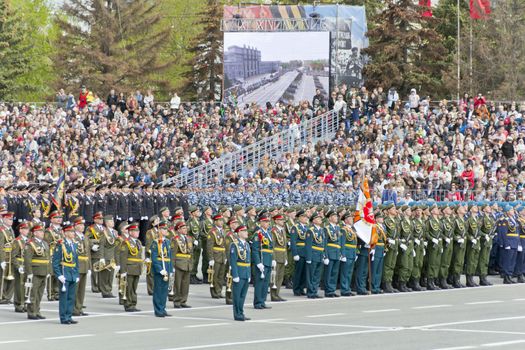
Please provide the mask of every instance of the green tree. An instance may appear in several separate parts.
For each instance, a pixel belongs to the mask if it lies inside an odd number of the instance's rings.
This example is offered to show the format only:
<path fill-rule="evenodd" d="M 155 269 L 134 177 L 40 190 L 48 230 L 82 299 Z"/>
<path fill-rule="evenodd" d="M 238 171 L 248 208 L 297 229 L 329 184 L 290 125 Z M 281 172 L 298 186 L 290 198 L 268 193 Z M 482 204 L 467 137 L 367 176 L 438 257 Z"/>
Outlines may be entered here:
<path fill-rule="evenodd" d="M 122 91 L 131 91 L 147 82 L 153 88 L 168 89 L 171 81 L 160 74 L 176 62 L 169 60 L 162 60 L 161 54 L 168 43 L 171 27 L 167 26 L 160 28 L 159 23 L 163 20 L 158 0 L 137 0 L 132 2 L 125 0 L 70 0 L 62 8 L 64 14 L 56 20 L 63 35 L 55 42 L 58 53 L 55 62 L 60 75 L 59 85 L 78 89 L 79 84 L 85 84 L 90 89 L 100 94 L 105 94 L 112 88 Z"/>
<path fill-rule="evenodd" d="M 0 100 L 13 99 L 16 93 L 21 87 L 18 79 L 20 75 L 27 73 L 30 69 L 30 58 L 26 51 L 28 48 L 23 23 L 19 12 L 14 9 L 7 0 L 0 0 Z"/>
<path fill-rule="evenodd" d="M 370 46 L 363 50 L 371 59 L 364 69 L 367 85 L 371 86 L 396 87 L 401 96 L 407 95 L 411 88 L 415 88 L 433 96 L 443 94 L 444 90 L 442 78 L 446 67 L 447 50 L 442 43 L 442 37 L 435 29 L 436 21 L 421 16 L 421 8 L 410 0 L 387 0 L 386 8 L 373 17 L 375 27 L 369 30 L 367 34 L 370 40 Z"/>

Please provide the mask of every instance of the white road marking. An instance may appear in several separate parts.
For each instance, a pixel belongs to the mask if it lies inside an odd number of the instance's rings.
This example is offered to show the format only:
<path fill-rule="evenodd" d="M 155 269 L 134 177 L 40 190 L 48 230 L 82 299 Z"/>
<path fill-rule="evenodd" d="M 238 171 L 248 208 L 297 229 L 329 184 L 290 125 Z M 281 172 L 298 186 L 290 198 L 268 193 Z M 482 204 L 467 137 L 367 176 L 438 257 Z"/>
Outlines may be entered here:
<path fill-rule="evenodd" d="M 93 334 L 83 334 L 79 335 L 63 336 L 56 337 L 52 337 L 42 338 L 45 340 L 56 340 L 69 339 L 78 338 L 91 337 L 96 336 Z"/>
<path fill-rule="evenodd" d="M 268 323 L 280 321 L 284 321 L 286 319 L 281 318 L 278 318 L 274 319 L 260 319 L 247 321 L 247 322 L 254 323 Z"/>
<path fill-rule="evenodd" d="M 450 347 L 446 348 L 432 349 L 435 350 L 456 350 L 473 349 L 477 347 L 475 346 L 461 346 L 459 347 Z"/>
<path fill-rule="evenodd" d="M 477 305 L 492 304 L 501 303 L 504 301 L 498 300 L 490 300 L 492 301 L 488 301 L 470 302 L 464 304 L 466 305 Z"/>
<path fill-rule="evenodd" d="M 454 332 L 475 333 L 496 334 L 518 335 L 525 335 L 525 332 L 502 331 L 490 330 L 483 330 L 463 329 L 441 328 L 437 329 L 420 329 L 418 330 L 425 331 L 435 331 Z"/>
<path fill-rule="evenodd" d="M 192 328 L 207 327 L 222 326 L 226 325 L 230 325 L 232 323 L 212 323 L 210 324 L 192 325 L 188 325 L 183 327 L 186 328 Z"/>
<path fill-rule="evenodd" d="M 490 343 L 482 344 L 481 347 L 497 347 L 501 346 L 510 345 L 516 344 L 525 343 L 525 340 L 517 340 L 513 341 L 508 341 L 502 342 Z"/>
<path fill-rule="evenodd" d="M 335 313 L 331 314 L 325 314 L 313 315 L 309 315 L 305 317 L 312 318 L 318 318 L 325 317 L 338 316 L 342 316 L 346 314 L 344 313 Z"/>
<path fill-rule="evenodd" d="M 203 349 L 212 348 L 227 347 L 244 345 L 255 344 L 271 343 L 287 341 L 291 341 L 311 339 L 331 337 L 352 335 L 359 334 L 373 333 L 389 331 L 397 331 L 395 330 L 364 330 L 362 331 L 356 331 L 336 333 L 320 334 L 301 336 L 290 337 L 276 338 L 262 339 L 249 341 L 235 342 L 225 343 L 220 343 L 182 347 L 177 348 L 165 349 L 163 350 L 186 350 Z"/>
<path fill-rule="evenodd" d="M 170 329 L 168 328 L 153 328 L 151 329 L 143 329 L 129 330 L 119 331 L 115 331 L 116 334 L 125 334 L 138 333 L 149 332 L 162 331 L 166 331 Z"/>
<path fill-rule="evenodd" d="M 10 340 L 8 341 L 0 341 L 0 344 L 6 344 L 23 343 L 28 341 L 26 340 Z"/>
<path fill-rule="evenodd" d="M 361 312 L 366 313 L 374 313 L 391 312 L 400 311 L 400 309 L 381 309 L 377 310 L 364 310 Z"/>
<path fill-rule="evenodd" d="M 422 306 L 412 307 L 412 309 L 417 309 L 415 310 L 424 309 L 443 308 L 447 307 L 451 307 L 453 305 L 447 304 L 443 304 L 441 305 L 432 305 Z"/>
<path fill-rule="evenodd" d="M 321 323 L 294 322 L 290 321 L 288 322 L 270 321 L 266 322 L 269 323 L 273 324 L 292 325 L 301 325 L 305 326 L 324 327 L 334 327 L 357 328 L 371 329 L 394 330 L 400 330 L 403 328 L 397 327 L 375 326 L 354 325 L 346 324 Z"/>
<path fill-rule="evenodd" d="M 516 320 L 525 319 L 525 316 L 516 316 L 512 317 L 508 317 L 498 318 L 487 319 L 473 320 L 461 321 L 445 323 L 441 323 L 425 325 L 413 327 L 410 329 L 419 329 L 430 328 L 447 326 L 456 325 L 470 324 L 479 323 L 494 322 L 501 321 Z"/>
<path fill-rule="evenodd" d="M 517 299 L 513 299 L 513 301 L 525 301 L 525 298 L 515 298 Z"/>

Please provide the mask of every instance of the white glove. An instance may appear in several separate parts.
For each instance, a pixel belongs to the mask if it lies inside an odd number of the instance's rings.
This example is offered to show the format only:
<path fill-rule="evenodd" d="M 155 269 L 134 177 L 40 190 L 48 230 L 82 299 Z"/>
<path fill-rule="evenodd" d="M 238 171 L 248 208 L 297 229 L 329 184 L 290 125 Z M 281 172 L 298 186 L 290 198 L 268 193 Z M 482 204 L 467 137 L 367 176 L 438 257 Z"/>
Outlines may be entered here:
<path fill-rule="evenodd" d="M 445 238 L 446 243 L 449 244 L 451 240 L 449 239 L 451 238 Z"/>
<path fill-rule="evenodd" d="M 251 277 L 248 278 L 248 283 L 252 282 L 251 281 Z"/>
<path fill-rule="evenodd" d="M 439 242 L 439 240 L 435 238 L 432 238 L 432 241 L 436 246 Z"/>
<path fill-rule="evenodd" d="M 231 280 L 235 283 L 239 283 L 240 282 L 240 278 L 239 277 L 235 277 Z"/>
<path fill-rule="evenodd" d="M 390 238 L 387 239 L 389 240 L 387 240 L 389 244 L 393 245 L 394 243 L 395 245 L 395 240 L 394 240 Z"/>
<path fill-rule="evenodd" d="M 20 274 L 24 274 L 24 267 L 22 266 L 18 268 L 19 275 Z"/>
<path fill-rule="evenodd" d="M 416 245 L 420 245 L 420 240 L 419 239 L 415 239 L 414 241 Z"/>
<path fill-rule="evenodd" d="M 299 255 L 295 255 L 294 257 L 293 255 L 293 260 L 295 261 L 299 261 L 300 260 L 300 256 Z"/>
<path fill-rule="evenodd" d="M 210 260 L 209 262 L 209 266 L 212 267 L 214 266 L 214 260 Z"/>
<path fill-rule="evenodd" d="M 369 254 L 373 256 L 375 255 L 375 249 L 370 250 L 370 253 Z"/>
<path fill-rule="evenodd" d="M 90 276 L 92 272 L 93 271 L 89 270 L 87 272 L 87 276 Z"/>
<path fill-rule="evenodd" d="M 368 244 L 367 243 L 364 247 L 368 249 L 370 248 L 370 245 Z"/>
<path fill-rule="evenodd" d="M 341 256 L 340 261 L 343 262 L 347 262 L 347 258 L 345 256 Z"/>
<path fill-rule="evenodd" d="M 115 270 L 114 268 L 116 274 L 117 273 L 120 271 L 120 266 L 119 265 L 115 266 Z"/>
<path fill-rule="evenodd" d="M 151 259 L 149 258 L 147 258 L 143 261 L 145 261 L 145 263 L 151 263 Z"/>
<path fill-rule="evenodd" d="M 5 261 L 0 263 L 0 268 L 1 266 L 2 270 L 5 270 L 7 265 Z"/>
<path fill-rule="evenodd" d="M 400 248 L 404 251 L 406 251 L 408 247 L 403 243 L 401 245 L 400 243 Z"/>
<path fill-rule="evenodd" d="M 91 251 L 97 252 L 99 250 L 99 246 L 98 244 L 94 244 L 91 249 L 93 250 Z"/>
<path fill-rule="evenodd" d="M 57 278 L 63 285 L 66 281 L 66 280 L 65 276 L 61 275 Z"/>
<path fill-rule="evenodd" d="M 416 252 L 414 249 L 412 252 L 413 257 L 416 257 Z"/>
<path fill-rule="evenodd" d="M 164 276 L 168 274 L 169 273 L 165 270 L 161 270 L 160 273 L 163 277 Z"/>
<path fill-rule="evenodd" d="M 520 244 L 517 249 L 518 252 L 522 252 L 523 250 L 523 248 Z"/>
<path fill-rule="evenodd" d="M 194 246 L 196 246 L 196 248 L 199 244 L 198 240 L 194 240 L 193 244 L 194 242 Z"/>
<path fill-rule="evenodd" d="M 356 255 L 354 261 L 357 261 L 358 259 L 358 255 Z"/>
<path fill-rule="evenodd" d="M 485 235 L 485 240 L 488 241 L 490 240 L 490 236 L 489 235 Z"/>
<path fill-rule="evenodd" d="M 28 279 L 32 279 L 33 278 L 33 274 L 31 274 L 27 276 Z"/>
<path fill-rule="evenodd" d="M 474 239 L 471 239 L 472 244 L 476 244 L 477 243 L 477 239 L 473 238 Z"/>
<path fill-rule="evenodd" d="M 426 248 L 428 246 L 428 242 L 426 241 L 423 242 L 423 243 Z"/>
<path fill-rule="evenodd" d="M 75 280 L 75 283 L 78 283 L 79 282 L 79 278 L 78 276 Z"/>
<path fill-rule="evenodd" d="M 503 249 L 508 250 L 512 249 L 511 248 L 510 246 L 507 246 Z"/>
<path fill-rule="evenodd" d="M 464 239 L 462 238 L 461 238 L 457 240 L 458 243 L 463 244 L 464 243 Z"/>
<path fill-rule="evenodd" d="M 276 261 L 274 260 L 272 260 L 271 266 L 274 267 L 276 267 Z"/>
<path fill-rule="evenodd" d="M 309 261 L 306 261 L 306 264 L 311 264 L 313 262 Z"/>
<path fill-rule="evenodd" d="M 101 265 L 105 265 L 105 258 L 104 260 L 103 258 L 99 260 L 99 262 Z"/>
<path fill-rule="evenodd" d="M 261 263 L 257 264 L 256 266 L 259 270 L 260 272 L 264 272 L 264 265 Z"/>
<path fill-rule="evenodd" d="M 227 264 L 228 260 L 226 258 L 224 261 L 224 264 Z"/>
<path fill-rule="evenodd" d="M 286 259 L 284 265 L 285 266 L 289 265 L 288 264 L 288 262 Z"/>
<path fill-rule="evenodd" d="M 423 249 L 423 256 L 427 255 L 426 254 L 426 249 Z"/>
<path fill-rule="evenodd" d="M 127 274 L 128 273 L 122 273 L 121 275 L 120 273 L 120 278 L 126 278 Z"/>
<path fill-rule="evenodd" d="M 327 258 L 326 257 L 323 261 L 324 265 L 328 265 L 329 263 L 329 259 Z"/>

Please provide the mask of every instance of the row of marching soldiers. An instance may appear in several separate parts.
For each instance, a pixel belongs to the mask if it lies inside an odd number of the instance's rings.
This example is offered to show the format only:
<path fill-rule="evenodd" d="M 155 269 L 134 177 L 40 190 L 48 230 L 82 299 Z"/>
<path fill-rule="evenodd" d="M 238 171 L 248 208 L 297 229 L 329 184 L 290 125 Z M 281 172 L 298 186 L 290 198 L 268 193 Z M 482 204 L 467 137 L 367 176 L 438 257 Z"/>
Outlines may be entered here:
<path fill-rule="evenodd" d="M 324 207 L 286 208 L 222 207 L 214 214 L 211 208 L 189 207 L 189 219 L 185 222 L 182 210 L 171 213 L 168 208 L 160 209 L 159 215 L 154 217 L 144 239 L 146 249 L 138 238 L 139 232 L 137 223 L 119 223 L 117 231 L 112 217 L 99 212 L 92 217 L 93 224 L 87 227 L 82 217 L 71 218 L 77 247 L 79 279 L 73 315 L 84 315 L 83 306 L 87 277 L 91 275 L 92 292 L 101 293 L 103 298 L 113 298 L 112 287 L 115 276 L 119 279 L 119 298 L 126 311 L 138 311 L 136 290 L 140 276 L 145 268 L 147 275 L 148 293 L 153 294 L 158 316 L 164 315 L 162 296 L 158 297 L 159 287 L 167 285 L 175 308 L 189 307 L 187 302 L 190 283 L 209 282 L 212 299 L 225 298 L 228 305 L 233 303 L 235 319 L 245 319 L 242 307 L 248 283 L 253 282 L 255 288 L 254 303 L 255 309 L 265 309 L 268 290 L 272 301 L 284 301 L 279 292 L 283 284 L 293 288 L 294 295 L 319 298 L 318 288 L 323 288 L 325 297 L 416 291 L 424 289 L 461 288 L 460 275 L 465 273 L 468 287 L 478 286 L 473 276 L 479 276 L 479 284 L 490 285 L 487 276 L 491 252 L 499 253 L 496 259 L 506 282 L 524 282 L 525 256 L 523 252 L 521 222 L 525 222 L 525 208 L 490 203 L 464 202 L 395 204 L 388 202 L 379 206 L 375 213 L 378 240 L 371 246 L 360 240 L 353 227 L 354 207 L 332 209 Z M 63 237 L 61 212 L 50 213 L 50 223 L 41 241 L 32 237 L 43 225 L 37 222 L 21 222 L 18 228 L 20 235 L 15 239 L 11 227 L 14 214 L 0 211 L 1 283 L 1 303 L 9 302 L 14 293 L 15 312 L 28 312 L 28 318 L 40 318 L 39 305 L 45 284 L 48 300 L 57 300 L 60 284 L 50 265 L 50 253 Z M 197 269 L 201 265 L 204 282 L 197 278 Z M 167 249 L 155 244 L 166 237 Z M 35 289 L 35 278 L 46 281 Z M 31 274 L 32 284 L 25 281 Z"/>

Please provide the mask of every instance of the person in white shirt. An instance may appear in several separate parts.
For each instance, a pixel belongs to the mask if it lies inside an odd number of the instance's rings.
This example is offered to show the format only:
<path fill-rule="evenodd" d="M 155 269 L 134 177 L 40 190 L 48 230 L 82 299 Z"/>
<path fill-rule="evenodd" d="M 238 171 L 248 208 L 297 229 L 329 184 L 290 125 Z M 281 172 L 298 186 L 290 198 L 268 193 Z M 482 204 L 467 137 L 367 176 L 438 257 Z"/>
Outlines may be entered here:
<path fill-rule="evenodd" d="M 170 101 L 170 107 L 172 110 L 176 110 L 179 109 L 179 108 L 181 101 L 180 97 L 176 94 L 178 93 L 174 93 L 173 96 Z"/>

